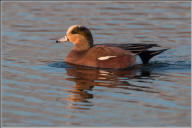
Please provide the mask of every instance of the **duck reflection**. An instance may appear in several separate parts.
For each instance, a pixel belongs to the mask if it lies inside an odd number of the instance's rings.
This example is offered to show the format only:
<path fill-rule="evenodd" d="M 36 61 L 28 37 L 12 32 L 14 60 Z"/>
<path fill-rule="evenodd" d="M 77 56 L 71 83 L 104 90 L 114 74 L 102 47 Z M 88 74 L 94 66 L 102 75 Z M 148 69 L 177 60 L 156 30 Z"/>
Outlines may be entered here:
<path fill-rule="evenodd" d="M 117 88 L 121 88 L 130 90 L 141 91 L 149 91 L 150 89 L 149 90 L 150 87 L 134 85 L 129 83 L 128 80 L 131 79 L 136 78 L 141 79 L 145 77 L 150 77 L 151 72 L 146 70 L 142 70 L 138 67 L 136 67 L 129 69 L 123 70 L 119 70 L 99 69 L 91 69 L 83 67 L 76 66 L 72 65 L 74 66 L 71 68 L 66 68 L 67 74 L 69 76 L 66 80 L 74 82 L 75 84 L 73 88 L 73 90 L 68 90 L 70 93 L 68 100 L 72 102 L 84 102 L 89 103 L 89 99 L 93 98 L 93 91 L 92 91 L 94 87 L 98 87 Z"/>

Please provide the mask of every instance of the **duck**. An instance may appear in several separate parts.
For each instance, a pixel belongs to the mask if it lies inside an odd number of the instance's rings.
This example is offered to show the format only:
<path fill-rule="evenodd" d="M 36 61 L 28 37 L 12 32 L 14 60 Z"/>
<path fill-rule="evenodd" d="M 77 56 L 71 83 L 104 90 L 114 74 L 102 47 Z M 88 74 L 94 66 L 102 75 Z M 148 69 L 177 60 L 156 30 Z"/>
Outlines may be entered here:
<path fill-rule="evenodd" d="M 118 44 L 111 43 L 103 44 L 94 44 L 93 37 L 91 31 L 86 27 L 82 25 L 72 25 L 67 30 L 65 35 L 57 40 L 56 39 L 56 43 L 68 42 L 73 43 L 73 48 L 66 56 L 64 60 L 65 62 L 70 64 L 88 67 L 97 68 L 102 68 L 119 69 L 123 69 L 131 67 L 135 65 L 142 64 L 148 64 L 150 59 L 155 56 L 167 50 L 167 48 L 163 48 L 159 50 L 149 50 L 152 48 L 157 47 L 161 47 L 157 44 L 136 43 Z"/>

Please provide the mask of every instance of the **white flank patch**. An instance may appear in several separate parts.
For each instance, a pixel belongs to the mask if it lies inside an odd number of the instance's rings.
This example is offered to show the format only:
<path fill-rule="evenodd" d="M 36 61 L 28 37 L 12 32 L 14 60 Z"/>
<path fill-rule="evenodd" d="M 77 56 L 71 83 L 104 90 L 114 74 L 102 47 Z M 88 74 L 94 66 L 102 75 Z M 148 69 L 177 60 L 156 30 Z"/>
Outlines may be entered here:
<path fill-rule="evenodd" d="M 110 58 L 117 57 L 115 56 L 105 56 L 97 58 L 99 60 L 106 60 Z"/>
<path fill-rule="evenodd" d="M 110 73 L 107 71 L 103 70 L 99 70 L 100 75 L 108 75 Z"/>
<path fill-rule="evenodd" d="M 140 64 L 142 64 L 143 63 L 139 55 L 136 55 L 135 58 L 135 62 L 134 63 L 135 65 Z"/>

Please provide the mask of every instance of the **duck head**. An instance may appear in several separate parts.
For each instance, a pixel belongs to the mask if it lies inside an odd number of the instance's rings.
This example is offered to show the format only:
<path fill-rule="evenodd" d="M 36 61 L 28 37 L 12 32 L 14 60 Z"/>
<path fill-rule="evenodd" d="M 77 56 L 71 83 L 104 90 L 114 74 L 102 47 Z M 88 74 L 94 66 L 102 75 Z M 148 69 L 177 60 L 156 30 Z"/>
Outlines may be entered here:
<path fill-rule="evenodd" d="M 83 51 L 87 50 L 93 46 L 93 38 L 91 33 L 89 29 L 84 26 L 80 25 L 73 25 L 69 27 L 67 31 L 65 36 L 61 38 L 60 38 L 56 41 L 57 43 L 66 42 L 70 42 L 74 44 L 74 46 L 73 50 L 79 51 Z"/>

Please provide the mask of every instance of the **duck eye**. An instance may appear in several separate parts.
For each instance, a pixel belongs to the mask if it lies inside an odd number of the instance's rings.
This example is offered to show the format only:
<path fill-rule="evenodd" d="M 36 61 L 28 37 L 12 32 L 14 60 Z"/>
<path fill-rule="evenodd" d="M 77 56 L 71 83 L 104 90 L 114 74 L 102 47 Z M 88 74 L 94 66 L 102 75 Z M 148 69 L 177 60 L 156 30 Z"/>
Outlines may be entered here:
<path fill-rule="evenodd" d="M 78 34 L 78 28 L 74 28 L 71 32 L 71 34 Z"/>

